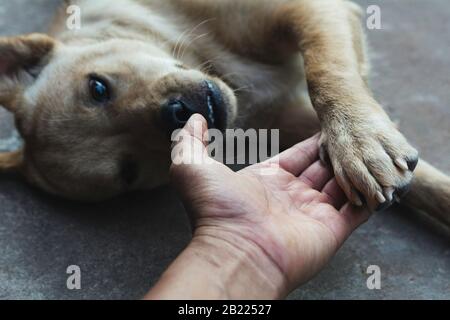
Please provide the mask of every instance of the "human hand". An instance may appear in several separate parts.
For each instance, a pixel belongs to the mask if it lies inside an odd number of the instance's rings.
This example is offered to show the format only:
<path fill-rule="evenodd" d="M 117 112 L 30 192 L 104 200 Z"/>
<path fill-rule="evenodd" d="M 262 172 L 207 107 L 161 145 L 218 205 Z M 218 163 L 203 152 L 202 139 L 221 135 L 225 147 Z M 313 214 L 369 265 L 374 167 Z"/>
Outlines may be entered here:
<path fill-rule="evenodd" d="M 189 259 L 205 259 L 196 272 L 201 277 L 208 278 L 208 268 L 216 269 L 209 278 L 221 277 L 226 279 L 215 284 L 230 298 L 281 298 L 300 285 L 307 281 L 322 269 L 352 232 L 370 216 L 366 210 L 349 205 L 330 170 L 318 160 L 318 135 L 297 145 L 274 158 L 235 173 L 224 165 L 209 158 L 203 140 L 207 122 L 200 116 L 194 115 L 178 138 L 173 153 L 181 163 L 172 165 L 171 174 L 173 183 L 179 191 L 193 224 L 193 239 L 187 250 Z"/>

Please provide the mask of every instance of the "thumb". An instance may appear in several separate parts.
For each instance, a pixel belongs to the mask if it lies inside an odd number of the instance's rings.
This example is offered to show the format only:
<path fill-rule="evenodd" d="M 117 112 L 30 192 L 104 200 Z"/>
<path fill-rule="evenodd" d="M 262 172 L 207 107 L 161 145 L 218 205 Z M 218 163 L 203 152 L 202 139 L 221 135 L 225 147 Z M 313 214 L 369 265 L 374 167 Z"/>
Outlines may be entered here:
<path fill-rule="evenodd" d="M 186 188 L 190 193 L 194 185 L 197 188 L 206 183 L 211 183 L 209 179 L 233 172 L 228 167 L 210 157 L 207 147 L 209 140 L 207 123 L 204 117 L 198 114 L 194 114 L 189 120 L 184 128 L 173 134 L 172 154 L 171 152 L 172 162 L 170 170 L 171 181 L 179 188 Z"/>
<path fill-rule="evenodd" d="M 194 114 L 188 121 L 183 129 L 178 130 L 173 133 L 172 138 L 173 143 L 171 156 L 172 162 L 172 168 L 175 166 L 196 165 L 205 164 L 210 160 L 207 151 L 206 146 L 208 138 L 207 135 L 207 123 L 204 117 L 199 114 Z"/>
<path fill-rule="evenodd" d="M 170 170 L 170 176 L 172 185 L 177 189 L 190 216 L 192 226 L 195 225 L 196 212 L 194 203 L 196 198 L 200 195 L 204 194 L 208 188 L 208 177 L 213 176 L 209 170 L 217 167 L 204 164 L 215 163 L 208 155 L 206 146 L 208 138 L 207 135 L 207 123 L 203 116 L 196 114 L 191 117 L 184 128 L 173 134 L 172 155 L 172 164 Z"/>

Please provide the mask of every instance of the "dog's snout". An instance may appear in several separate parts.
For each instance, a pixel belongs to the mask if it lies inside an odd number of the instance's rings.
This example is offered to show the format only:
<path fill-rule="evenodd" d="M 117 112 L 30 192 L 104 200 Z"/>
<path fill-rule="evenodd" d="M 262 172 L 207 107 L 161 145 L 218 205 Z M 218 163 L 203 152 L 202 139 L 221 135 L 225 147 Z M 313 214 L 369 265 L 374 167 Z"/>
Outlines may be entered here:
<path fill-rule="evenodd" d="M 172 130 L 183 128 L 191 116 L 198 113 L 205 117 L 210 128 L 224 129 L 226 114 L 223 97 L 220 89 L 216 84 L 211 81 L 204 81 L 196 86 L 192 86 L 184 92 L 180 93 L 177 98 L 172 98 L 163 106 L 162 113 L 163 119 L 171 131 Z"/>

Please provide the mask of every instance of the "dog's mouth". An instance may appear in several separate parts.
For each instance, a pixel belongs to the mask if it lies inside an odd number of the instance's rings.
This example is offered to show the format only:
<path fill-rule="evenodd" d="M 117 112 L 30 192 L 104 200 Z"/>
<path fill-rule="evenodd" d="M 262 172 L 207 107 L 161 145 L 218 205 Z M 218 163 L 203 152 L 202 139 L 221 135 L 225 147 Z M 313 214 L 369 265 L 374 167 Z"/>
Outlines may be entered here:
<path fill-rule="evenodd" d="M 171 131 L 183 128 L 186 124 L 191 116 L 195 114 L 200 114 L 206 119 L 209 129 L 217 129 L 222 131 L 226 129 L 227 123 L 228 105 L 226 101 L 225 93 L 221 90 L 217 84 L 212 81 L 206 80 L 199 85 L 198 90 L 190 90 L 187 92 L 174 99 L 170 99 L 162 108 L 162 115 L 163 119 Z"/>
<path fill-rule="evenodd" d="M 207 87 L 206 104 L 206 109 L 204 115 L 208 123 L 208 127 L 218 129 L 222 131 L 226 129 L 227 115 L 227 107 L 223 94 L 218 86 L 214 83 L 210 81 L 205 81 Z"/>

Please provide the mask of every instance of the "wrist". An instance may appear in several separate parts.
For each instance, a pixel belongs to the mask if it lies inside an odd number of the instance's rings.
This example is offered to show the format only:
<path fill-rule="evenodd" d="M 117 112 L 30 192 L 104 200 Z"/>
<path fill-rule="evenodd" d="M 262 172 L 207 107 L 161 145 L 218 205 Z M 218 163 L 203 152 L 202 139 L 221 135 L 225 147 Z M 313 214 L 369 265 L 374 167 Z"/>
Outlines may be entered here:
<path fill-rule="evenodd" d="M 198 229 L 188 249 L 196 253 L 197 257 L 207 265 L 207 269 L 216 281 L 216 285 L 220 288 L 226 299 L 280 299 L 285 298 L 289 292 L 288 288 L 287 277 L 277 264 L 264 250 L 254 243 L 240 237 L 223 231 L 215 230 L 208 231 Z"/>
<path fill-rule="evenodd" d="M 191 242 L 164 274 L 158 283 L 146 297 L 150 299 L 211 299 L 215 300 L 268 299 L 281 299 L 286 297 L 289 292 L 286 277 L 274 262 L 257 246 L 231 235 L 225 235 L 218 231 L 212 236 L 198 229 Z"/>

